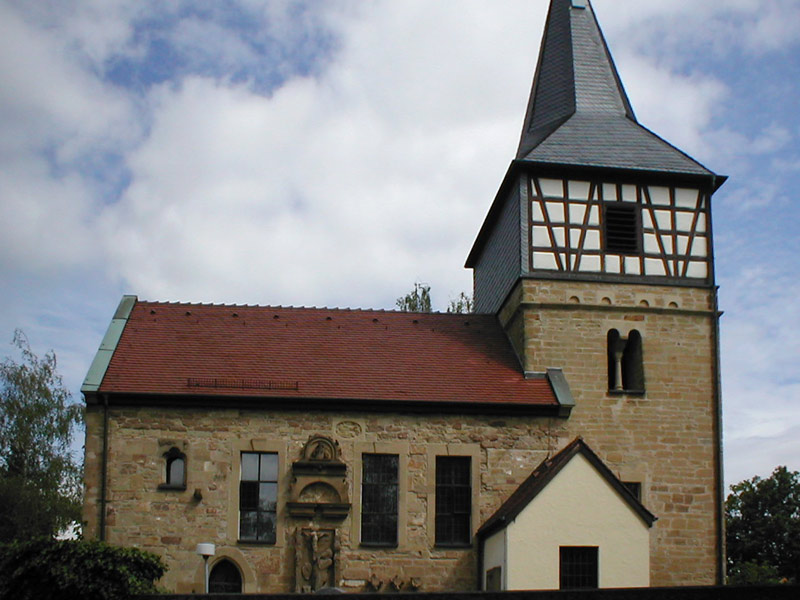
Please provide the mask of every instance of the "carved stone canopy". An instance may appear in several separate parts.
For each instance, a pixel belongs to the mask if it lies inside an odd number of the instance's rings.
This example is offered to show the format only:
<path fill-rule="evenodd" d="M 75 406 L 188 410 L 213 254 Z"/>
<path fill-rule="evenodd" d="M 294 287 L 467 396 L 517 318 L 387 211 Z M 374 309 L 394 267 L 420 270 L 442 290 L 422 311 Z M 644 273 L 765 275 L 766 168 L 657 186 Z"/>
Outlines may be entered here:
<path fill-rule="evenodd" d="M 300 459 L 292 464 L 292 479 L 290 489 L 290 497 L 287 506 L 290 515 L 294 517 L 313 518 L 317 516 L 330 519 L 343 519 L 348 515 L 350 508 L 346 479 L 347 467 L 341 459 L 341 451 L 337 442 L 325 436 L 312 436 L 304 446 Z"/>

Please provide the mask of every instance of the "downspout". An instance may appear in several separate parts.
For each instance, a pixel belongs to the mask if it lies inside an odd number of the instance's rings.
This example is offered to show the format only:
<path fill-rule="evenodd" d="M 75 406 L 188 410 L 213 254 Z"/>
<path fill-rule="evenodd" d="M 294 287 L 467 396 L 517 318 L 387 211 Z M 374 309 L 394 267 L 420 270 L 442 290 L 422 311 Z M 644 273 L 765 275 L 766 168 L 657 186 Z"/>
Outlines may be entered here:
<path fill-rule="evenodd" d="M 81 391 L 87 399 L 91 397 L 98 397 L 100 387 L 120 340 L 132 310 L 137 302 L 137 296 L 125 295 L 120 302 L 90 367 L 82 386 Z M 99 541 L 105 541 L 106 537 L 107 480 L 108 458 L 108 418 L 109 406 L 107 393 L 102 393 L 104 411 L 103 416 L 103 449 L 101 465 L 100 501 L 99 536 Z"/>
<path fill-rule="evenodd" d="M 716 583 L 723 586 L 726 581 L 726 541 L 724 504 L 725 498 L 723 452 L 722 384 L 721 379 L 720 319 L 722 314 L 719 308 L 718 286 L 714 285 L 713 290 L 713 305 L 714 367 L 713 388 L 714 413 L 715 469 L 716 499 L 715 516 L 717 551 L 717 562 Z M 728 178 L 712 174 L 711 181 L 712 186 L 708 193 L 707 200 L 707 211 L 709 239 L 713 240 L 713 223 L 711 205 L 712 196 Z M 715 263 L 713 242 L 710 249 L 712 270 Z M 715 272 L 712 271 L 712 283 L 716 280 Z"/>
<path fill-rule="evenodd" d="M 99 524 L 99 541 L 106 541 L 106 508 L 107 502 L 106 498 L 107 492 L 108 442 L 108 394 L 103 394 L 103 445 L 101 467 L 100 515 Z"/>
<path fill-rule="evenodd" d="M 716 506 L 717 554 L 718 567 L 716 577 L 718 585 L 724 585 L 726 581 L 726 562 L 724 504 L 725 496 L 723 462 L 723 433 L 721 383 L 720 330 L 719 321 L 722 314 L 719 310 L 718 303 L 718 289 L 715 286 L 713 299 L 714 303 L 714 343 L 715 347 L 714 358 L 715 375 L 714 380 L 714 416 L 715 438 L 715 470 L 717 491 Z"/>

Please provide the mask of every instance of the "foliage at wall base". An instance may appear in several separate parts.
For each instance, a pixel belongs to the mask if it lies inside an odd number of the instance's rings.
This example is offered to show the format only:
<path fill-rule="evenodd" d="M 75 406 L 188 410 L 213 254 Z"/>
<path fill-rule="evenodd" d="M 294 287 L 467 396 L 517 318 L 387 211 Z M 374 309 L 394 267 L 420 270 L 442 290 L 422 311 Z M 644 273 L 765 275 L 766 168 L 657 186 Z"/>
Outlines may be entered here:
<path fill-rule="evenodd" d="M 16 542 L 0 546 L 0 598 L 13 598 L 17 600 L 47 600 L 79 598 L 83 600 L 121 600 L 134 595 L 156 593 L 155 583 L 167 570 L 159 556 L 133 548 L 122 548 L 94 541 L 60 540 L 41 539 L 27 542 Z"/>

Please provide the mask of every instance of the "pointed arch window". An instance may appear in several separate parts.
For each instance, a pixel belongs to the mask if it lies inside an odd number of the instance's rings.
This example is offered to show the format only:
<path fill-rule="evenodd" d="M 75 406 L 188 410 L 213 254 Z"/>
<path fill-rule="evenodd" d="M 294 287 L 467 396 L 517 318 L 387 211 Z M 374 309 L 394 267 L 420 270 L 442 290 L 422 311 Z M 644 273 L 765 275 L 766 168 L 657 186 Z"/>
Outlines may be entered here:
<path fill-rule="evenodd" d="M 164 462 L 164 483 L 159 485 L 159 489 L 186 490 L 186 455 L 177 448 L 172 446 L 163 456 Z"/>
<path fill-rule="evenodd" d="M 231 561 L 227 559 L 223 559 L 215 564 L 209 575 L 209 593 L 233 593 L 238 594 L 242 593 L 242 577 L 240 572 L 236 565 Z"/>
<path fill-rule="evenodd" d="M 637 330 L 633 330 L 629 333 L 627 338 L 623 338 L 615 328 L 608 332 L 607 340 L 608 348 L 608 381 L 609 391 L 616 393 L 644 393 L 645 389 L 642 346 L 643 347 L 641 334 Z"/>

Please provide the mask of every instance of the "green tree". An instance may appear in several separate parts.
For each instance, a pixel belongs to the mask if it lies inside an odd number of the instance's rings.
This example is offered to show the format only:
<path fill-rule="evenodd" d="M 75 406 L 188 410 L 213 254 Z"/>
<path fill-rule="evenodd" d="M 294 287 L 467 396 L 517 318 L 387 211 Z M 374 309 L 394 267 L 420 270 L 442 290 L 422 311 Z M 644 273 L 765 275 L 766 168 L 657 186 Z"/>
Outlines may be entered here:
<path fill-rule="evenodd" d="M 396 304 L 400 311 L 405 312 L 420 312 L 427 313 L 432 312 L 430 286 L 422 283 L 415 283 L 412 291 L 404 296 L 397 299 Z M 448 313 L 471 313 L 473 308 L 472 298 L 462 291 L 456 300 L 450 300 L 447 310 Z"/>
<path fill-rule="evenodd" d="M 460 313 L 462 314 L 471 313 L 473 309 L 473 304 L 472 297 L 463 292 L 461 292 L 459 297 L 453 301 L 451 298 L 447 311 L 449 313 Z"/>
<path fill-rule="evenodd" d="M 17 330 L 12 341 L 21 355 L 20 363 L 7 356 L 0 364 L 0 507 L 0 542 L 56 535 L 80 519 L 81 468 L 71 455 L 70 447 L 74 427 L 82 422 L 82 408 L 71 402 L 71 396 L 57 371 L 56 356 L 52 351 L 40 358 L 32 352 L 24 334 Z"/>
<path fill-rule="evenodd" d="M 727 536 L 728 575 L 730 583 L 752 584 L 785 581 L 796 583 L 800 580 L 800 473 L 789 471 L 784 465 L 775 469 L 770 477 L 765 479 L 758 477 L 743 481 L 733 486 L 725 504 Z"/>
<path fill-rule="evenodd" d="M 120 600 L 143 594 L 154 594 L 158 592 L 154 582 L 164 574 L 166 568 L 159 556 L 134 548 L 122 548 L 95 541 L 41 539 L 0 545 L 0 598 L 19 600 Z"/>
<path fill-rule="evenodd" d="M 432 312 L 431 303 L 430 286 L 420 283 L 415 283 L 413 291 L 406 295 L 397 299 L 396 304 L 400 311 L 405 312 Z"/>

